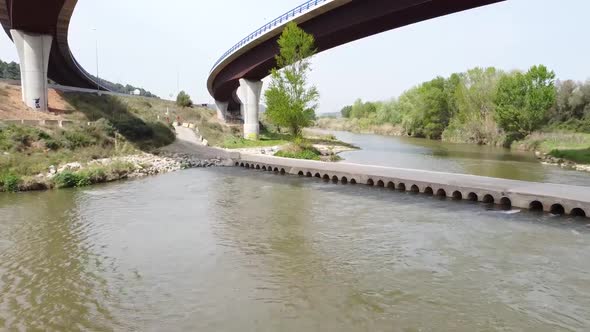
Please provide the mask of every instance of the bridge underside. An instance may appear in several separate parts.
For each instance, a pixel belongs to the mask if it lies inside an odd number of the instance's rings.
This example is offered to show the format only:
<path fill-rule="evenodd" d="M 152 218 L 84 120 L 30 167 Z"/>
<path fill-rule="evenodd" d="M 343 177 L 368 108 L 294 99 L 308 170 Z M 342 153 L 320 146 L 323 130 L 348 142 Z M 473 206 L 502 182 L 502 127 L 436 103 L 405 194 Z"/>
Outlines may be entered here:
<path fill-rule="evenodd" d="M 13 29 L 25 32 L 53 36 L 53 42 L 50 53 L 48 71 L 48 77 L 57 83 L 63 85 L 84 88 L 96 88 L 97 86 L 90 74 L 86 73 L 76 61 L 71 53 L 68 43 L 68 33 L 69 23 L 78 0 L 0 0 L 0 22 L 6 33 L 11 38 L 10 30 Z"/>
<path fill-rule="evenodd" d="M 408 0 L 353 0 L 352 2 L 320 15 L 300 25 L 305 31 L 314 35 L 319 52 L 369 36 L 433 18 L 502 1 L 504 0 Z M 264 42 L 245 53 L 222 69 L 213 81 L 213 96 L 216 100 L 229 103 L 229 110 L 238 110 L 240 105 L 234 93 L 239 85 L 239 79 L 243 78 L 254 81 L 260 80 L 267 76 L 276 63 L 274 57 L 278 53 L 277 36 Z"/>

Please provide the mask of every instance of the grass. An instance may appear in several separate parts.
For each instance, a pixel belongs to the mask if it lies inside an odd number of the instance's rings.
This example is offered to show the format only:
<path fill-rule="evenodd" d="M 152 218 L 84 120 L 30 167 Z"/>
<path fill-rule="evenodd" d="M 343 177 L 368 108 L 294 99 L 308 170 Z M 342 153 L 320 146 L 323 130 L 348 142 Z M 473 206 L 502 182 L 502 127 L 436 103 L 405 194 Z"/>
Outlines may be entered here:
<path fill-rule="evenodd" d="M 19 186 L 22 181 L 22 177 L 9 173 L 7 173 L 0 176 L 0 184 L 4 192 L 15 192 L 19 190 Z"/>
<path fill-rule="evenodd" d="M 87 168 L 77 172 L 66 171 L 56 175 L 52 180 L 51 185 L 56 188 L 65 188 L 84 187 L 94 184 L 112 181 L 124 178 L 129 174 L 135 170 L 135 166 L 131 163 L 118 161 L 106 166 L 96 166 Z"/>
<path fill-rule="evenodd" d="M 537 151 L 558 158 L 569 160 L 577 163 L 590 164 L 590 134 L 582 133 L 555 132 L 553 133 L 536 133 L 529 135 L 525 140 L 513 143 L 513 147 L 529 151 Z"/>
<path fill-rule="evenodd" d="M 581 149 L 585 149 L 590 147 L 590 134 L 580 133 L 556 132 L 551 133 L 534 133 L 530 135 L 524 140 L 514 143 L 513 147 L 529 151 L 537 150 L 544 153 L 548 153 L 554 150 L 565 150 L 572 149 L 576 150 Z"/>
<path fill-rule="evenodd" d="M 235 136 L 226 137 L 221 147 L 230 149 L 251 148 L 277 146 L 282 146 L 293 142 L 297 144 L 303 143 L 302 141 L 292 135 L 267 131 L 263 131 L 260 135 L 260 139 L 256 141 L 250 140 Z M 342 146 L 352 148 L 358 148 L 352 144 L 347 143 L 337 140 L 334 135 L 324 135 L 322 136 L 308 136 L 303 139 L 309 144 L 318 144 L 332 146 Z"/>
<path fill-rule="evenodd" d="M 590 147 L 585 149 L 580 149 L 574 150 L 576 149 L 564 150 L 553 150 L 548 154 L 556 158 L 559 158 L 569 160 L 579 164 L 590 164 Z"/>
<path fill-rule="evenodd" d="M 93 126 L 81 127 L 74 127 L 66 129 L 44 129 L 12 125 L 0 129 L 0 142 L 1 150 L 5 152 L 0 156 L 0 174 L 13 174 L 19 176 L 32 176 L 47 172 L 49 167 L 76 161 L 84 163 L 96 159 L 105 158 L 117 155 L 133 154 L 139 151 L 131 144 L 123 139 L 117 139 L 115 133 L 111 136 L 105 131 Z"/>
<path fill-rule="evenodd" d="M 175 139 L 174 129 L 162 118 L 158 119 L 158 112 L 155 107 L 164 107 L 168 102 L 155 99 L 106 96 L 99 96 L 91 94 L 74 94 L 67 93 L 62 96 L 75 110 L 65 115 L 69 119 L 84 122 L 91 121 L 92 125 L 80 124 L 65 128 L 37 127 L 22 125 L 0 125 L 0 181 L 10 175 L 24 179 L 28 177 L 48 172 L 48 168 L 52 165 L 57 166 L 74 161 L 83 163 L 97 159 L 134 154 L 142 151 L 149 152 L 172 143 Z M 194 118 L 205 118 L 213 114 L 198 109 L 188 110 L 182 111 L 185 116 L 195 113 Z M 14 181 L 2 181 L 5 190 L 7 186 L 14 187 Z M 81 180 L 77 185 L 81 185 L 89 181 Z M 71 183 L 63 179 L 64 183 L 71 187 Z"/>
<path fill-rule="evenodd" d="M 161 117 L 158 121 L 158 113 L 154 111 L 151 104 L 148 104 L 140 98 L 133 100 L 135 98 L 125 98 L 105 95 L 101 96 L 90 94 L 83 94 L 67 93 L 62 96 L 78 111 L 71 117 L 78 118 L 83 117 L 83 121 L 106 121 L 112 128 L 113 132 L 116 132 L 133 144 L 139 149 L 146 151 L 152 150 L 172 143 L 175 139 L 175 135 L 171 127 Z"/>
<path fill-rule="evenodd" d="M 177 107 L 174 102 L 157 99 L 74 93 L 60 93 L 65 109 L 61 110 L 62 117 L 80 124 L 64 128 L 44 127 L 36 127 L 25 125 L 0 125 L 0 191 L 11 191 L 52 188 L 79 187 L 121 178 L 133 171 L 133 165 L 114 163 L 106 167 L 91 167 L 79 172 L 65 172 L 50 181 L 41 179 L 37 175 L 48 173 L 50 166 L 58 167 L 66 163 L 75 162 L 85 163 L 98 159 L 129 155 L 141 152 L 152 152 L 175 141 L 175 134 L 170 122 L 175 121 L 196 123 L 202 133 L 212 144 L 221 143 L 228 137 L 239 133 L 239 129 L 218 124 L 215 111 L 200 107 L 188 108 Z M 0 99 L 7 94 L 3 87 L 0 91 Z"/>
<path fill-rule="evenodd" d="M 221 145 L 221 147 L 231 149 L 250 148 L 265 147 L 285 145 L 291 141 L 293 141 L 293 137 L 291 135 L 278 133 L 263 129 L 261 132 L 258 140 L 249 140 L 245 139 L 240 136 L 232 136 L 226 137 L 224 141 Z"/>
<path fill-rule="evenodd" d="M 309 143 L 291 143 L 285 147 L 281 150 L 276 153 L 275 156 L 279 157 L 296 159 L 313 160 L 321 160 L 322 154 Z"/>

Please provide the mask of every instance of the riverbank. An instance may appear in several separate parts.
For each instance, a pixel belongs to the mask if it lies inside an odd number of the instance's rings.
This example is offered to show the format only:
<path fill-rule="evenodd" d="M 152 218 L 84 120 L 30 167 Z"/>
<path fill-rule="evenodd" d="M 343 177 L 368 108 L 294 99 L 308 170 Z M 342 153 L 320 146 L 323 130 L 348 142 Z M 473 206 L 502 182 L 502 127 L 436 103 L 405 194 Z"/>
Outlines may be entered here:
<path fill-rule="evenodd" d="M 86 186 L 92 184 L 163 173 L 194 167 L 205 167 L 222 164 L 226 157 L 222 151 L 204 151 L 193 130 L 189 141 L 175 139 L 178 132 L 188 128 L 174 127 L 169 123 L 173 120 L 189 121 L 213 138 L 232 129 L 217 122 L 214 110 L 202 108 L 184 108 L 176 106 L 173 102 L 150 98 L 126 97 L 50 91 L 50 113 L 30 112 L 15 96 L 20 96 L 18 87 L 0 86 L 0 191 L 10 192 Z"/>
<path fill-rule="evenodd" d="M 580 171 L 590 172 L 590 134 L 580 133 L 557 132 L 559 133 L 535 133 L 531 135 L 524 140 L 513 144 L 513 148 L 534 152 L 536 157 L 544 164 L 558 166 L 564 168 Z"/>
<path fill-rule="evenodd" d="M 362 120 L 356 119 L 334 118 L 318 118 L 315 124 L 315 128 L 324 130 L 343 131 L 364 134 L 372 134 L 390 136 L 404 136 L 404 130 L 400 125 L 386 124 L 375 125 Z"/>
<path fill-rule="evenodd" d="M 213 159 L 203 160 L 188 154 L 164 154 L 160 155 L 145 153 L 141 154 L 99 159 L 86 163 L 73 162 L 57 166 L 50 166 L 47 171 L 34 176 L 20 177 L 13 175 L 2 177 L 0 191 L 6 192 L 33 191 L 79 187 L 83 187 L 95 184 L 112 182 L 120 180 L 137 178 L 173 172 L 185 169 L 227 165 L 227 162 L 220 159 Z"/>
<path fill-rule="evenodd" d="M 557 166 L 578 171 L 590 172 L 590 134 L 565 132 L 557 132 L 543 133 L 537 132 L 520 141 L 516 141 L 511 144 L 510 149 L 529 152 L 534 155 L 542 164 Z M 316 123 L 316 128 L 324 130 L 342 131 L 363 134 L 371 134 L 398 137 L 410 137 L 405 135 L 401 127 L 390 124 L 374 125 L 363 126 L 362 121 L 339 118 L 320 118 Z M 448 143 L 458 143 L 451 140 L 446 140 L 444 136 L 439 140 L 432 140 Z M 484 144 L 501 148 L 502 144 Z M 473 143 L 459 143 L 463 144 L 482 145 Z M 501 142 L 502 138 L 496 141 Z"/>
<path fill-rule="evenodd" d="M 21 152 L 5 152 L 0 159 L 2 172 L 0 176 L 0 192 L 33 191 L 87 186 L 95 184 L 142 177 L 173 172 L 184 169 L 217 166 L 228 166 L 232 164 L 229 155 L 224 154 L 222 150 L 208 148 L 198 141 L 192 129 L 176 127 L 178 138 L 171 144 L 150 153 L 126 147 L 100 151 L 96 146 L 69 151 L 41 153 L 37 151 L 28 151 L 28 155 Z M 8 127 L 0 128 L 0 137 L 6 138 L 6 134 L 17 130 L 35 133 L 41 140 L 31 142 L 32 146 L 39 147 L 43 145 L 43 139 L 52 140 L 44 129 L 28 127 L 22 128 L 13 125 Z M 49 164 L 55 160 L 68 160 L 68 162 Z M 71 132 L 60 133 L 67 137 L 71 136 Z M 24 136 L 26 141 L 33 138 L 29 136 Z M 101 153 L 109 157 L 98 157 Z"/>

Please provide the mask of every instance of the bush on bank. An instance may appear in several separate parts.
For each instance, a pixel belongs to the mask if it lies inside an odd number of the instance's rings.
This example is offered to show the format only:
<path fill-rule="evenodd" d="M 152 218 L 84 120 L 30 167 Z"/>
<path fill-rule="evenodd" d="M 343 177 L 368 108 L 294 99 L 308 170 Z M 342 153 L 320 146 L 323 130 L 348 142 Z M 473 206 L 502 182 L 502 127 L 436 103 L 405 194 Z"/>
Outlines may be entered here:
<path fill-rule="evenodd" d="M 313 147 L 313 145 L 301 138 L 297 138 L 291 143 L 284 147 L 274 155 L 279 157 L 295 159 L 314 160 L 321 160 L 322 155 L 320 151 Z"/>
<path fill-rule="evenodd" d="M 2 175 L 0 178 L 0 184 L 2 191 L 9 192 L 16 192 L 19 190 L 19 186 L 22 181 L 21 177 L 18 176 L 10 173 L 9 173 Z"/>

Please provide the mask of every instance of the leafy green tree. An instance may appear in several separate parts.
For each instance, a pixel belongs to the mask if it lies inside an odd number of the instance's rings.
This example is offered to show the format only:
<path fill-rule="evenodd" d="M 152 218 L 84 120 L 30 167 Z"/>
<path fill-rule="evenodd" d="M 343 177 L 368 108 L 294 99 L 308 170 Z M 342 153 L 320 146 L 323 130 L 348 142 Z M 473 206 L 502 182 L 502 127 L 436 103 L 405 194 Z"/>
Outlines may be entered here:
<path fill-rule="evenodd" d="M 0 60 L 0 78 L 14 80 L 20 80 L 20 65 L 15 62 L 9 62 L 11 63 L 4 62 Z"/>
<path fill-rule="evenodd" d="M 316 53 L 315 38 L 300 28 L 292 21 L 285 28 L 278 41 L 280 52 L 276 57 L 277 67 L 271 70 L 271 82 L 265 94 L 267 107 L 266 114 L 267 119 L 276 126 L 288 128 L 293 135 L 300 136 L 303 128 L 312 124 L 315 117 L 319 93 L 315 87 L 308 87 L 307 76 L 311 69 L 309 58 Z"/>
<path fill-rule="evenodd" d="M 185 107 L 190 107 L 194 104 L 193 103 L 189 95 L 184 91 L 180 91 L 177 97 L 176 102 L 178 106 Z"/>
<path fill-rule="evenodd" d="M 406 133 L 412 136 L 436 139 L 440 138 L 450 119 L 450 114 L 447 97 L 445 91 L 445 78 L 439 77 L 431 81 L 409 90 L 400 96 L 399 100 L 402 117 L 402 125 Z"/>
<path fill-rule="evenodd" d="M 397 99 L 393 99 L 385 102 L 376 103 L 377 108 L 377 112 L 376 121 L 379 124 L 388 123 L 396 125 L 402 123 L 402 115 L 399 109 L 399 103 Z"/>
<path fill-rule="evenodd" d="M 352 110 L 352 106 L 349 105 L 342 108 L 341 113 L 342 117 L 345 118 L 350 118 L 350 117 Z"/>
<path fill-rule="evenodd" d="M 549 113 L 549 122 L 548 124 L 551 128 L 577 131 L 582 132 L 590 132 L 590 81 L 583 83 L 570 80 L 558 81 L 556 84 L 556 103 Z"/>
<path fill-rule="evenodd" d="M 556 102 L 555 77 L 555 73 L 542 65 L 531 67 L 528 72 L 524 73 L 516 72 L 502 77 L 498 84 L 498 90 L 496 100 L 496 118 L 498 123 L 506 132 L 520 136 L 525 136 L 540 128 L 545 123 L 548 112 Z"/>
<path fill-rule="evenodd" d="M 443 139 L 454 142 L 464 142 L 482 144 L 495 144 L 502 140 L 502 134 L 495 121 L 495 112 L 496 108 L 495 101 L 498 82 L 503 73 L 493 67 L 487 68 L 476 68 L 469 70 L 465 73 L 451 75 L 458 77 L 459 81 L 454 87 L 453 93 L 449 92 L 450 96 L 449 103 L 452 103 L 454 108 L 452 117 L 449 125 L 443 134 Z"/>

